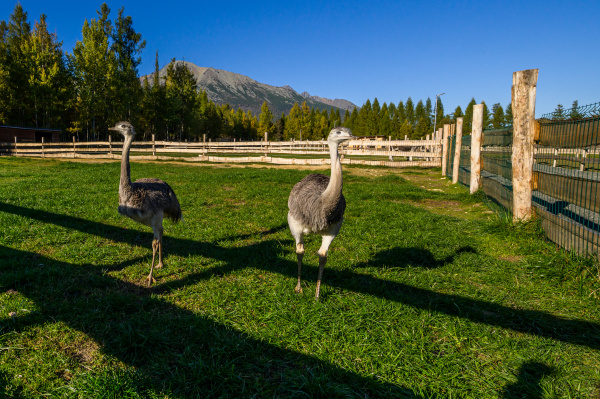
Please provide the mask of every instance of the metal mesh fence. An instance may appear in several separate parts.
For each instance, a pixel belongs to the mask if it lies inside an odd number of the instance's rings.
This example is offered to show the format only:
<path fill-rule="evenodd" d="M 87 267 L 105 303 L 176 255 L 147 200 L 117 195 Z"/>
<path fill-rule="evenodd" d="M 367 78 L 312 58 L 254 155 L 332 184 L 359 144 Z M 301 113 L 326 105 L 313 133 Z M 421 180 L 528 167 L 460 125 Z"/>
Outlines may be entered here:
<path fill-rule="evenodd" d="M 462 143 L 461 147 L 459 167 L 458 176 L 458 182 L 466 186 L 470 186 L 471 172 L 471 135 L 467 135 L 462 137 Z"/>
<path fill-rule="evenodd" d="M 536 146 L 533 181 L 533 203 L 542 220 L 543 228 L 550 239 L 563 247 L 581 253 L 599 253 L 600 225 L 600 161 L 598 145 L 600 144 L 600 115 L 575 120 L 551 119 L 539 119 L 540 131 Z"/>
<path fill-rule="evenodd" d="M 512 127 L 500 128 L 502 129 L 487 130 L 483 131 L 482 137 L 481 160 L 481 186 L 485 194 L 500 204 L 510 213 L 512 210 L 513 201 L 512 172 Z"/>

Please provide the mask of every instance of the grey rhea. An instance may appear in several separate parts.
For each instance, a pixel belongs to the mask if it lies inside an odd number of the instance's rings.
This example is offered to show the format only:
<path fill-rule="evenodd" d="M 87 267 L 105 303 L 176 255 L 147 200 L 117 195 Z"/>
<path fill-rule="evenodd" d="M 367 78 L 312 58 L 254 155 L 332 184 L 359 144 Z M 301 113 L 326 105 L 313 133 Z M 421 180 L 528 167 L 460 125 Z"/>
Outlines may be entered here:
<path fill-rule="evenodd" d="M 295 185 L 290 194 L 288 201 L 288 223 L 292 234 L 296 242 L 296 251 L 298 263 L 298 280 L 295 290 L 298 294 L 302 292 L 301 281 L 301 273 L 304 250 L 303 235 L 311 233 L 322 235 L 322 243 L 318 252 L 319 260 L 319 267 L 315 298 L 319 299 L 321 281 L 329 247 L 342 225 L 346 202 L 342 192 L 342 171 L 338 148 L 341 142 L 355 138 L 349 129 L 344 127 L 337 127 L 332 129 L 328 137 L 328 142 L 331 161 L 331 177 L 320 174 L 310 174 Z"/>
<path fill-rule="evenodd" d="M 114 127 L 108 129 L 120 132 L 125 137 L 121 159 L 121 170 L 119 190 L 119 203 L 118 212 L 123 215 L 152 228 L 154 236 L 152 243 L 153 256 L 150 271 L 146 281 L 148 287 L 155 281 L 153 274 L 156 253 L 158 250 L 159 256 L 156 268 L 162 268 L 163 264 L 162 252 L 163 220 L 164 215 L 176 223 L 182 219 L 180 204 L 174 192 L 168 184 L 158 178 L 143 178 L 131 183 L 129 156 L 131 147 L 135 134 L 133 126 L 127 121 L 117 122 Z"/>

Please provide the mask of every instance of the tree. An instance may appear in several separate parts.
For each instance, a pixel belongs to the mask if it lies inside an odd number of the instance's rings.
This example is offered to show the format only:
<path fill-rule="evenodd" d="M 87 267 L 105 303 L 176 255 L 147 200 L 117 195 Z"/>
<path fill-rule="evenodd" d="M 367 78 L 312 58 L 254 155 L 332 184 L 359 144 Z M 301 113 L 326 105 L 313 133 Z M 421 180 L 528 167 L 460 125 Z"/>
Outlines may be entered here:
<path fill-rule="evenodd" d="M 552 115 L 553 119 L 557 119 L 560 120 L 565 119 L 565 113 L 563 105 L 559 103 L 554 111 Z"/>
<path fill-rule="evenodd" d="M 9 119 L 10 123 L 25 126 L 32 124 L 33 116 L 33 102 L 30 95 L 31 91 L 29 86 L 31 73 L 31 64 L 27 58 L 27 54 L 26 49 L 31 38 L 31 27 L 27 19 L 27 14 L 23 9 L 20 3 L 17 3 L 6 28 L 6 48 L 8 55 L 7 59 L 8 83 L 8 92 L 6 96 L 10 99 L 9 110 L 10 108 Z"/>
<path fill-rule="evenodd" d="M 504 126 L 505 124 L 505 116 L 504 111 L 500 103 L 495 103 L 492 107 L 492 119 L 491 123 L 493 128 L 499 128 Z"/>
<path fill-rule="evenodd" d="M 574 100 L 572 104 L 571 110 L 570 110 L 569 114 L 569 118 L 572 119 L 580 119 L 584 116 L 579 112 L 578 108 L 579 108 L 578 104 L 578 100 Z"/>
<path fill-rule="evenodd" d="M 385 102 L 381 108 L 379 116 L 379 134 L 387 137 L 392 135 L 392 123 L 387 104 Z"/>
<path fill-rule="evenodd" d="M 444 109 L 441 97 L 437 97 L 436 106 L 434 112 L 435 112 L 435 116 L 436 126 L 434 126 L 434 130 L 437 130 L 438 128 L 443 126 L 444 113 Z"/>
<path fill-rule="evenodd" d="M 109 11 L 104 3 L 97 19 L 85 20 L 82 32 L 83 39 L 77 42 L 72 55 L 67 56 L 74 75 L 76 98 L 76 107 L 77 119 L 73 124 L 71 131 L 76 132 L 80 131 L 85 132 L 88 139 L 91 132 L 91 139 L 96 140 L 99 131 L 107 131 L 108 123 L 108 115 L 114 92 L 112 91 L 117 63 L 114 53 L 110 49 L 109 45 L 110 23 L 108 16 Z"/>
<path fill-rule="evenodd" d="M 132 121 L 133 117 L 138 114 L 138 106 L 142 94 L 139 79 L 138 67 L 141 62 L 140 54 L 146 45 L 146 41 L 142 40 L 142 36 L 134 30 L 131 16 L 124 16 L 124 6 L 119 9 L 117 20 L 115 22 L 115 29 L 111 32 L 112 44 L 111 49 L 115 53 L 117 64 L 117 68 L 115 74 L 115 94 L 116 100 L 113 104 L 114 113 L 116 118 L 120 120 L 127 120 Z"/>
<path fill-rule="evenodd" d="M 509 103 L 506 108 L 505 111 L 505 125 L 510 126 L 514 125 L 513 124 L 512 104 L 513 103 Z"/>
<path fill-rule="evenodd" d="M 406 119 L 411 126 L 414 127 L 416 123 L 416 118 L 414 106 L 413 101 L 411 97 L 409 97 L 406 102 L 404 106 L 405 111 Z"/>
<path fill-rule="evenodd" d="M 173 59 L 167 68 L 166 87 L 167 101 L 169 106 L 172 107 L 171 119 L 169 125 L 173 132 L 179 134 L 179 142 L 187 137 L 192 138 L 191 129 L 197 120 L 195 117 L 194 112 L 197 96 L 197 90 L 196 80 L 193 74 L 183 62 L 177 62 Z M 220 128 L 219 131 L 214 131 L 213 134 L 218 136 L 220 133 Z"/>
<path fill-rule="evenodd" d="M 265 132 L 269 135 L 273 133 L 274 129 L 273 119 L 273 115 L 268 106 L 268 102 L 264 101 L 261 107 L 261 113 L 259 117 L 259 121 L 258 130 L 259 134 L 264 134 Z"/>
<path fill-rule="evenodd" d="M 275 139 L 276 141 L 280 141 L 283 139 L 285 130 L 286 119 L 285 112 L 282 112 L 282 114 L 275 124 Z"/>
<path fill-rule="evenodd" d="M 464 115 L 462 111 L 462 109 L 459 104 L 455 109 L 455 110 L 452 116 L 453 116 L 453 120 L 456 121 L 459 117 L 463 117 L 463 124 L 464 122 Z M 464 128 L 464 123 L 463 126 Z"/>
<path fill-rule="evenodd" d="M 463 134 L 468 135 L 472 134 L 473 109 L 473 108 L 476 103 L 475 99 L 473 97 L 466 107 L 463 119 Z"/>
<path fill-rule="evenodd" d="M 482 129 L 484 130 L 489 128 L 491 124 L 491 117 L 490 112 L 485 102 L 483 101 L 482 100 L 483 108 Z"/>

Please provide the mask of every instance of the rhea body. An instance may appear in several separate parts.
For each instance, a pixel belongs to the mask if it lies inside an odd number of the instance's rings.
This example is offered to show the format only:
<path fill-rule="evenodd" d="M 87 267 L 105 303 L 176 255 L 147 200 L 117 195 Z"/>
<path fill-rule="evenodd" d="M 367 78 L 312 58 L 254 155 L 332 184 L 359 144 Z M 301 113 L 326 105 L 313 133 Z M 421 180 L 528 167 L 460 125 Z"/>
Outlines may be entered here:
<path fill-rule="evenodd" d="M 288 201 L 288 223 L 296 244 L 296 252 L 298 263 L 298 281 L 294 291 L 302 293 L 301 280 L 302 261 L 304 253 L 304 243 L 303 238 L 305 234 L 315 233 L 322 236 L 322 244 L 318 251 L 319 261 L 319 267 L 315 298 L 318 299 L 320 294 L 320 287 L 329 247 L 341 228 L 346 204 L 342 191 L 343 184 L 341 163 L 339 155 L 339 144 L 354 137 L 349 128 L 341 127 L 333 128 L 328 137 L 328 143 L 331 161 L 331 172 L 330 177 L 322 174 L 310 174 L 295 185 L 290 194 Z"/>
<path fill-rule="evenodd" d="M 163 228 L 163 220 L 165 216 L 175 223 L 182 219 L 181 207 L 173 190 L 166 182 L 156 178 L 145 178 L 139 179 L 132 183 L 130 176 L 130 164 L 129 160 L 130 150 L 135 134 L 133 126 L 126 121 L 116 123 L 115 127 L 108 129 L 120 132 L 125 137 L 121 159 L 121 169 L 119 189 L 119 203 L 118 212 L 122 215 L 128 217 L 137 222 L 152 228 L 154 236 L 152 243 L 153 256 L 150 271 L 146 281 L 148 288 L 155 281 L 153 274 L 154 268 L 163 268 L 162 244 Z M 158 262 L 155 267 L 155 259 L 158 251 Z"/>

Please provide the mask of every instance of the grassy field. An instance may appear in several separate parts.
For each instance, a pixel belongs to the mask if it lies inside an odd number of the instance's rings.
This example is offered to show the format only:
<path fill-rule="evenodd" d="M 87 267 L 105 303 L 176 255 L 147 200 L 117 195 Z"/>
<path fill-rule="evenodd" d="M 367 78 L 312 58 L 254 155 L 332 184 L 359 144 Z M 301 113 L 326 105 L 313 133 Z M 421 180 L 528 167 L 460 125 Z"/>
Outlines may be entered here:
<path fill-rule="evenodd" d="M 0 397 L 146 398 L 239 397 L 486 398 L 600 398 L 600 275 L 597 263 L 571 256 L 545 240 L 535 223 L 514 226 L 490 210 L 488 202 L 441 178 L 439 170 L 389 170 L 381 168 L 345 167 L 344 193 L 348 204 L 343 229 L 331 246 L 319 303 L 314 298 L 320 240 L 316 236 L 307 238 L 304 273 L 304 295 L 294 294 L 297 269 L 293 241 L 286 225 L 287 197 L 291 189 L 309 170 L 138 162 L 132 165 L 132 178 L 159 177 L 171 184 L 180 199 L 185 221 L 175 226 L 165 220 L 165 268 L 155 271 L 156 283 L 149 289 L 143 285 L 151 262 L 151 230 L 117 214 L 119 162 L 92 163 L 3 157 L 0 166 Z"/>

